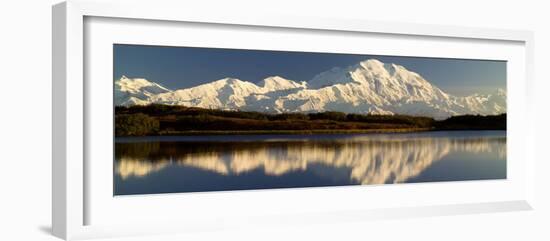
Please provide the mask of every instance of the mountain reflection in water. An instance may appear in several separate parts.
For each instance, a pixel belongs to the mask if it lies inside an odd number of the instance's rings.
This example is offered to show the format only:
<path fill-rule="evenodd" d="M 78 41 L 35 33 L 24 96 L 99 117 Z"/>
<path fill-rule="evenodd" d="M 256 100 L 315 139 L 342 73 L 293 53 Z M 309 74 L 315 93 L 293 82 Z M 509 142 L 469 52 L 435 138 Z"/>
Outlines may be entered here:
<path fill-rule="evenodd" d="M 173 166 L 195 168 L 225 176 L 236 176 L 259 170 L 266 176 L 279 176 L 295 172 L 304 172 L 313 165 L 346 170 L 345 175 L 351 184 L 369 184 L 402 183 L 417 176 L 429 167 L 453 153 L 464 156 L 487 153 L 505 161 L 506 157 L 506 132 L 463 132 L 463 134 L 397 134 L 375 135 L 348 135 L 331 138 L 316 138 L 306 135 L 301 138 L 285 138 L 274 136 L 267 136 L 249 140 L 236 137 L 232 140 L 206 141 L 206 138 L 199 138 L 194 142 L 190 136 L 183 141 L 171 140 L 167 141 L 151 140 L 132 142 L 115 142 L 115 173 L 122 182 L 130 178 L 147 178 L 147 176 Z"/>

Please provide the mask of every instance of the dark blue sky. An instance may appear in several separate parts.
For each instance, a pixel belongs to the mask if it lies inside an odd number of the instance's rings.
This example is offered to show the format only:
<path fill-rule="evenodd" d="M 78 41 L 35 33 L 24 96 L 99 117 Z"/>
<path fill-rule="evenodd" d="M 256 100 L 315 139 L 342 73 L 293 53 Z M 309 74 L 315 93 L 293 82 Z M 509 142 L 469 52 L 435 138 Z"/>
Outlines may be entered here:
<path fill-rule="evenodd" d="M 395 63 L 419 74 L 432 83 L 448 93 L 461 96 L 476 93 L 488 93 L 500 88 L 505 89 L 506 83 L 506 62 L 502 61 L 449 59 L 346 54 L 296 52 L 228 49 L 181 47 L 173 47 L 134 45 L 124 45 L 114 44 L 114 78 L 117 79 L 124 75 L 131 78 L 144 78 L 172 89 L 186 88 L 227 77 L 232 77 L 253 82 L 257 82 L 268 76 L 278 75 L 295 81 L 307 81 L 317 74 L 335 67 L 344 67 L 355 64 L 363 60 L 374 58 L 386 63 Z"/>

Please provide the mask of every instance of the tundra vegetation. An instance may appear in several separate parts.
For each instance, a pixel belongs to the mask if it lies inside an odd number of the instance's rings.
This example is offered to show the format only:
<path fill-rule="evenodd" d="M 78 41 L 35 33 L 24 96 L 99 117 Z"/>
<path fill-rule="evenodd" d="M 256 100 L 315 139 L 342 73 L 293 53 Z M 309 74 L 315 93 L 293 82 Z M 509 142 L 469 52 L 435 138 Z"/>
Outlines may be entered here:
<path fill-rule="evenodd" d="M 430 117 L 399 115 L 348 114 L 341 112 L 299 113 L 288 113 L 274 114 L 246 111 L 221 110 L 169 105 L 152 104 L 143 106 L 137 105 L 128 107 L 122 106 L 115 107 L 115 136 L 176 135 L 226 134 L 302 134 L 325 133 L 369 133 L 392 132 L 432 131 L 443 130 L 506 130 L 506 114 L 485 116 L 477 115 L 471 115 L 453 116 L 444 120 L 436 120 Z"/>

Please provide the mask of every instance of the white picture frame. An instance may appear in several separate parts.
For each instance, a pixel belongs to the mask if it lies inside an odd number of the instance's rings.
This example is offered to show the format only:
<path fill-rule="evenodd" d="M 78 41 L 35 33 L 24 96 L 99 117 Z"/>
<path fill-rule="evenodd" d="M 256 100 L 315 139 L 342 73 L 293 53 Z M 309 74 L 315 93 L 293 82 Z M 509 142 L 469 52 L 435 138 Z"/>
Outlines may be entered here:
<path fill-rule="evenodd" d="M 128 2 L 120 1 L 102 2 L 79 0 L 72 0 L 53 6 L 53 117 L 52 218 L 53 234 L 64 239 L 79 239 L 131 235 L 186 232 L 250 225 L 289 225 L 304 222 L 318 223 L 393 218 L 521 210 L 533 209 L 535 159 L 533 130 L 528 117 L 533 115 L 529 109 L 533 69 L 533 35 L 530 31 L 486 29 L 464 27 L 381 22 L 370 22 L 347 19 L 327 19 L 272 15 L 224 16 L 210 16 L 205 10 L 189 9 L 184 2 Z M 388 35 L 394 38 L 421 38 L 445 41 L 452 40 L 457 44 L 473 42 L 482 44 L 476 48 L 498 44 L 515 46 L 507 58 L 514 63 L 511 74 L 518 77 L 508 81 L 509 123 L 509 158 L 514 160 L 508 168 L 513 172 L 513 178 L 504 182 L 476 181 L 465 183 L 451 183 L 419 185 L 389 185 L 375 186 L 368 189 L 344 188 L 276 190 L 210 193 L 206 194 L 145 195 L 136 198 L 128 197 L 109 204 L 107 195 L 100 200 L 96 194 L 97 187 L 108 183 L 93 184 L 95 179 L 88 180 L 88 170 L 98 167 L 85 158 L 90 158 L 89 128 L 86 124 L 93 118 L 99 118 L 88 102 L 97 92 L 113 90 L 86 82 L 86 68 L 98 69 L 88 57 L 86 34 L 106 34 L 99 27 L 92 30 L 85 28 L 89 19 L 113 19 L 134 24 L 155 23 L 148 26 L 153 30 L 163 25 L 194 24 L 220 25 L 227 30 L 250 27 L 260 31 L 274 29 L 281 32 L 296 30 L 303 32 L 314 31 L 318 34 L 331 33 L 335 35 L 347 33 Z M 332 197 L 363 197 L 365 192 L 383 197 L 371 208 L 360 208 L 360 203 L 356 200 L 343 208 L 322 206 L 322 202 L 307 209 L 293 210 L 293 207 L 304 207 L 307 203 L 290 203 L 282 201 L 286 197 L 299 197 L 303 200 Z M 449 188 L 456 190 L 470 190 L 464 199 L 450 195 L 444 200 L 435 201 L 383 202 L 390 195 L 405 195 L 422 194 L 432 198 L 435 192 L 444 192 Z M 141 214 L 156 225 L 134 216 L 133 220 L 119 218 L 136 210 L 141 204 L 150 207 L 163 206 L 163 210 L 154 208 Z M 205 213 L 201 205 L 205 206 L 219 200 L 236 205 L 231 210 L 213 209 L 212 213 Z M 189 217 L 181 218 L 186 209 L 175 212 L 166 211 L 183 204 L 195 206 L 196 211 L 188 210 Z M 248 211 L 238 204 L 246 200 L 253 200 L 263 205 L 248 205 Z M 498 189 L 497 193 L 491 198 L 475 194 Z M 147 37 L 137 35 L 124 41 L 144 42 Z M 161 39 L 156 44 L 175 44 Z M 204 216 L 198 221 L 190 222 L 190 218 Z M 102 217 L 96 221 L 90 222 L 90 216 Z M 90 209 L 90 202 L 101 203 Z M 262 212 L 257 217 L 251 213 Z M 107 222 L 110 214 L 113 222 Z M 98 37 L 91 40 L 104 41 Z M 341 199 L 330 200 L 338 203 Z M 123 23 L 117 28 L 125 28 Z"/>

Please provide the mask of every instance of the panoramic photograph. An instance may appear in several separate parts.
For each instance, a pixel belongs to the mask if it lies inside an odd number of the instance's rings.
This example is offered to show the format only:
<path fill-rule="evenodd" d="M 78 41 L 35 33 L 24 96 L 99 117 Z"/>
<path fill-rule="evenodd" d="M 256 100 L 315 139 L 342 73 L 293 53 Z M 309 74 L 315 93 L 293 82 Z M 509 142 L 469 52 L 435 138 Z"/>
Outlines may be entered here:
<path fill-rule="evenodd" d="M 175 193 L 345 186 L 354 185 L 389 185 L 393 184 L 506 179 L 506 98 L 506 61 L 490 60 L 392 56 L 360 54 L 303 52 L 260 50 L 113 44 L 114 147 L 113 170 L 115 195 Z"/>

